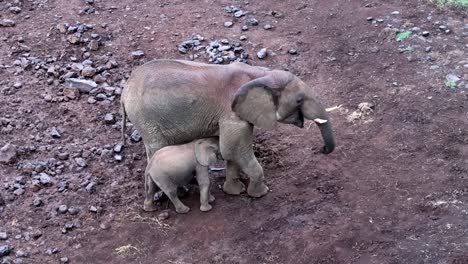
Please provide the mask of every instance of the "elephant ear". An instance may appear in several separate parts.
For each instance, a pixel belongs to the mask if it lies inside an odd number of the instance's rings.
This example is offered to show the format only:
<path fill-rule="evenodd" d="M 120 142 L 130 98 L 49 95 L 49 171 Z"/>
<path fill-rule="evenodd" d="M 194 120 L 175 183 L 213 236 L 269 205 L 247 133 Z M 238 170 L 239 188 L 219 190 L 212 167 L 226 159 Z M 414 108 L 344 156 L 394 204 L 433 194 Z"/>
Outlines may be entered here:
<path fill-rule="evenodd" d="M 216 154 L 218 150 L 218 144 L 214 140 L 208 139 L 204 139 L 202 140 L 198 140 L 195 145 L 195 156 L 198 163 L 203 166 L 212 166 L 216 163 L 217 159 L 217 155 Z"/>
<path fill-rule="evenodd" d="M 263 78 L 256 79 L 245 84 L 239 88 L 232 103 L 232 109 L 241 119 L 261 128 L 269 129 L 273 128 L 276 122 L 276 107 L 278 100 L 279 90 L 268 86 L 269 82 L 271 82 L 269 77 L 261 77 Z"/>

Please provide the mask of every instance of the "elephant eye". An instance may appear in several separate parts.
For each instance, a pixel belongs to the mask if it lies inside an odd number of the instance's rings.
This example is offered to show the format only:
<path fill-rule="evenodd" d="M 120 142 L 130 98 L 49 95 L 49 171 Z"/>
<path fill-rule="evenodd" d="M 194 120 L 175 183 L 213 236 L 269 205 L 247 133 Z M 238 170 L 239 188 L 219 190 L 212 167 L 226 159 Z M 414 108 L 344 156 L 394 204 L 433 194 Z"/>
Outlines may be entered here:
<path fill-rule="evenodd" d="M 302 93 L 298 95 L 296 99 L 297 104 L 299 104 L 299 105 L 303 103 L 304 99 L 304 93 L 303 95 Z"/>

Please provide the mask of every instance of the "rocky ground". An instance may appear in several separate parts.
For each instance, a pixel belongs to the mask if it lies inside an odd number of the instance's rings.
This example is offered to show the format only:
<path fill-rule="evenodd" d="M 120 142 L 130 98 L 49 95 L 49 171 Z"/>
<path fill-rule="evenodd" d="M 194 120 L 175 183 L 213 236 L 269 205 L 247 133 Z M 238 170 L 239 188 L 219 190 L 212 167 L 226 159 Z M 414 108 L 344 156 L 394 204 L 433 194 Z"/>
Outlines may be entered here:
<path fill-rule="evenodd" d="M 190 1 L 0 0 L 0 263 L 390 263 L 468 264 L 468 22 L 466 9 L 439 7 L 428 1 L 373 0 L 287 1 Z M 143 213 L 143 174 L 146 156 L 139 134 L 128 123 L 126 147 L 121 146 L 119 130 L 122 125 L 119 109 L 120 95 L 132 68 L 155 58 L 174 58 L 221 64 L 237 61 L 291 71 L 310 84 L 331 112 L 338 145 L 334 153 L 326 156 L 319 154 L 321 140 L 314 125 L 301 129 L 280 125 L 273 131 L 257 131 L 255 149 L 272 192 L 260 199 L 226 196 L 219 188 L 223 181 L 223 172 L 213 174 L 214 209 L 207 214 L 194 210 L 199 202 L 196 187 L 192 186 L 184 202 L 193 208 L 188 215 L 176 215 L 172 207 L 161 199 L 159 212 Z"/>

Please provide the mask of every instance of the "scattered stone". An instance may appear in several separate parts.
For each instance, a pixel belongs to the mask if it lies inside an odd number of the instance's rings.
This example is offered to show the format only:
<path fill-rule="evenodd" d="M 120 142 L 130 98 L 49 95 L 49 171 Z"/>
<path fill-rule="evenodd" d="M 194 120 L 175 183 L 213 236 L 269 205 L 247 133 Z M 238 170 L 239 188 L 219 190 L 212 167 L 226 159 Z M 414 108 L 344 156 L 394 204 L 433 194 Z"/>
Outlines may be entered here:
<path fill-rule="evenodd" d="M 76 158 L 75 159 L 76 164 L 80 167 L 86 167 L 87 165 L 86 161 L 82 158 L 80 157 Z"/>
<path fill-rule="evenodd" d="M 249 28 L 249 27 L 245 25 L 241 27 L 242 32 L 243 31 L 247 31 Z"/>
<path fill-rule="evenodd" d="M 432 47 L 430 46 L 425 48 L 425 52 L 431 52 L 432 51 Z"/>
<path fill-rule="evenodd" d="M 367 17 L 366 19 L 367 21 L 371 21 L 375 18 L 371 17 Z"/>
<path fill-rule="evenodd" d="M 39 181 L 42 185 L 47 186 L 45 185 L 50 185 L 52 183 L 51 180 L 50 176 L 48 174 L 44 173 L 40 173 L 39 176 Z"/>
<path fill-rule="evenodd" d="M 270 30 L 274 27 L 272 26 L 273 25 L 268 24 L 264 25 L 263 29 L 264 28 L 266 30 Z"/>
<path fill-rule="evenodd" d="M 83 77 L 92 78 L 95 74 L 96 76 L 96 68 L 89 66 L 86 67 L 85 66 L 81 72 L 81 74 Z"/>
<path fill-rule="evenodd" d="M 51 255 L 56 254 L 60 251 L 56 248 L 52 248 L 47 249 L 45 253 L 50 256 Z"/>
<path fill-rule="evenodd" d="M 62 204 L 62 206 L 61 204 L 58 208 L 58 212 L 62 214 L 65 214 L 68 210 L 68 209 L 67 205 Z"/>
<path fill-rule="evenodd" d="M 10 19 L 4 19 L 0 21 L 0 26 L 5 27 L 14 27 L 16 25 L 15 21 L 14 21 Z"/>
<path fill-rule="evenodd" d="M 91 40 L 88 44 L 88 48 L 92 51 L 97 51 L 99 48 L 99 41 L 97 40 Z"/>
<path fill-rule="evenodd" d="M 33 201 L 33 206 L 38 207 L 42 206 L 43 205 L 43 201 L 39 198 L 35 198 Z"/>
<path fill-rule="evenodd" d="M 242 35 L 238 38 L 242 41 L 243 41 L 247 40 L 247 36 L 243 35 Z"/>
<path fill-rule="evenodd" d="M 459 81 L 460 79 L 457 75 L 453 74 L 450 74 L 446 75 L 446 80 L 449 82 L 453 82 L 455 83 Z"/>
<path fill-rule="evenodd" d="M 61 137 L 61 135 L 59 131 L 56 127 L 52 127 L 52 128 L 49 134 L 50 134 L 51 137 L 55 139 L 60 139 Z"/>
<path fill-rule="evenodd" d="M 13 6 L 9 8 L 9 11 L 14 14 L 18 14 L 23 10 L 19 7 L 17 6 Z"/>
<path fill-rule="evenodd" d="M 69 261 L 68 257 L 62 257 L 61 259 L 60 257 L 60 262 L 63 263 L 68 263 Z"/>
<path fill-rule="evenodd" d="M 263 59 L 267 57 L 267 50 L 266 48 L 262 48 L 258 53 L 257 51 L 257 56 L 259 59 Z"/>
<path fill-rule="evenodd" d="M 10 245 L 0 245 L 0 257 L 4 257 L 9 255 L 13 249 Z"/>
<path fill-rule="evenodd" d="M 89 211 L 92 213 L 98 213 L 99 210 L 98 209 L 96 206 L 90 206 Z"/>
<path fill-rule="evenodd" d="M 138 130 L 134 130 L 131 135 L 131 140 L 135 142 L 137 142 L 141 141 L 141 136 Z"/>
<path fill-rule="evenodd" d="M 63 34 L 67 33 L 68 24 L 64 23 L 58 23 L 56 27 L 59 32 Z"/>
<path fill-rule="evenodd" d="M 114 155 L 114 159 L 117 161 L 122 161 L 123 159 L 122 155 Z"/>
<path fill-rule="evenodd" d="M 25 191 L 24 188 L 20 188 L 16 189 L 13 193 L 14 195 L 19 196 L 23 194 L 24 194 Z"/>
<path fill-rule="evenodd" d="M 383 23 L 385 21 L 382 19 L 377 19 L 376 21 L 379 23 Z"/>
<path fill-rule="evenodd" d="M 292 55 L 296 55 L 297 54 L 297 50 L 295 49 L 290 49 L 289 48 L 288 53 Z"/>
<path fill-rule="evenodd" d="M 139 59 L 143 58 L 145 55 L 145 54 L 142 50 L 139 50 L 131 52 L 131 57 L 136 60 Z"/>
<path fill-rule="evenodd" d="M 15 254 L 15 255 L 17 258 L 21 258 L 28 257 L 28 253 L 22 250 L 17 250 Z"/>
<path fill-rule="evenodd" d="M 113 152 L 120 153 L 122 151 L 123 147 L 123 145 L 121 144 L 117 144 L 115 145 L 113 150 L 115 151 Z"/>
<path fill-rule="evenodd" d="M 60 160 L 68 160 L 69 156 L 69 153 L 65 152 L 61 152 L 57 154 L 57 158 Z"/>
<path fill-rule="evenodd" d="M 74 34 L 70 35 L 68 35 L 67 40 L 70 44 L 79 44 L 81 41 L 80 37 L 79 37 Z"/>
<path fill-rule="evenodd" d="M 97 186 L 95 182 L 91 181 L 90 184 L 89 182 L 85 188 L 86 191 L 91 194 L 91 193 L 95 193 L 97 189 L 96 186 Z"/>
<path fill-rule="evenodd" d="M 239 18 L 245 15 L 246 15 L 247 12 L 245 12 L 241 10 L 238 11 L 234 13 L 234 17 Z"/>
<path fill-rule="evenodd" d="M 229 21 L 225 21 L 227 22 L 224 22 L 224 27 L 229 28 L 233 26 L 233 22 Z"/>
<path fill-rule="evenodd" d="M 106 222 L 104 222 L 100 224 L 100 228 L 104 230 L 108 230 L 110 228 L 110 224 Z"/>
<path fill-rule="evenodd" d="M 438 65 L 431 65 L 430 68 L 432 70 L 437 70 L 441 67 Z"/>
<path fill-rule="evenodd" d="M 8 238 L 8 234 L 5 232 L 0 232 L 0 240 L 7 240 Z"/>
<path fill-rule="evenodd" d="M 400 12 L 398 11 L 395 11 L 391 12 L 391 15 L 400 15 Z"/>
<path fill-rule="evenodd" d="M 77 215 L 79 211 L 78 209 L 74 207 L 70 207 L 68 210 L 68 213 L 71 215 Z"/>
<path fill-rule="evenodd" d="M 116 121 L 114 115 L 111 113 L 107 113 L 104 118 L 105 124 L 110 125 L 116 124 L 115 123 Z"/>
<path fill-rule="evenodd" d="M 16 146 L 8 143 L 1 148 L 0 149 L 0 163 L 10 163 L 14 162 L 17 156 L 17 151 Z"/>
<path fill-rule="evenodd" d="M 46 102 L 51 102 L 52 100 L 52 96 L 50 95 L 46 95 L 45 94 L 44 99 Z"/>
<path fill-rule="evenodd" d="M 65 86 L 69 87 L 70 88 L 75 88 L 79 90 L 80 92 L 84 93 L 88 93 L 92 90 L 96 88 L 97 88 L 97 84 L 94 81 L 81 79 L 71 78 L 67 78 L 65 81 Z"/>
<path fill-rule="evenodd" d="M 89 104 L 94 104 L 98 101 L 93 97 L 89 97 L 87 101 L 88 101 Z"/>
<path fill-rule="evenodd" d="M 429 31 L 423 31 L 421 34 L 422 36 L 427 37 L 431 34 L 430 33 Z"/>
<path fill-rule="evenodd" d="M 254 18 L 250 18 L 246 20 L 246 24 L 250 26 L 257 26 L 259 22 L 258 21 L 258 20 Z"/>

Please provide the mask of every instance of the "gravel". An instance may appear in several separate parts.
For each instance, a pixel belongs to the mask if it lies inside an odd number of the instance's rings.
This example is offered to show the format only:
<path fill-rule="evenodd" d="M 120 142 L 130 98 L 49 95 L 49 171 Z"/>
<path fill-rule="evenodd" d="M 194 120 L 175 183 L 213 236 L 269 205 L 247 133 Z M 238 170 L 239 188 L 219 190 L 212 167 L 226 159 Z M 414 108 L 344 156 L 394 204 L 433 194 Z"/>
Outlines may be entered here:
<path fill-rule="evenodd" d="M 267 50 L 266 48 L 262 48 L 261 50 L 257 52 L 257 56 L 259 59 L 263 59 L 267 57 Z"/>

